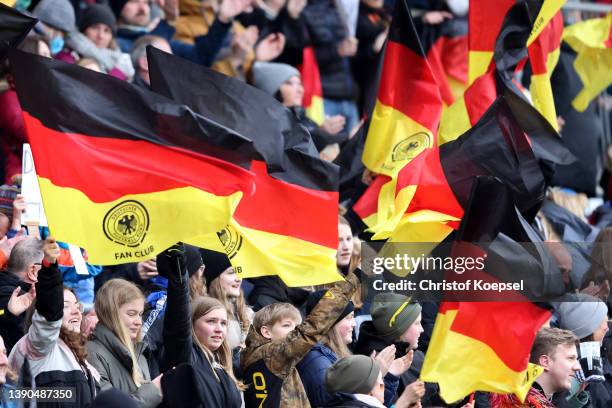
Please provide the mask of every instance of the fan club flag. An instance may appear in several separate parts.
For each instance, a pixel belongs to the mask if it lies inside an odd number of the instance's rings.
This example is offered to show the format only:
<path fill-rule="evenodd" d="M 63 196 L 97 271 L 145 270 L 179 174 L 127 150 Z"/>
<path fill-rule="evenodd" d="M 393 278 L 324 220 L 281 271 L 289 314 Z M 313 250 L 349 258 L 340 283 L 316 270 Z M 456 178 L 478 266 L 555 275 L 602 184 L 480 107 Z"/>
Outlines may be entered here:
<path fill-rule="evenodd" d="M 394 177 L 405 164 L 409 162 L 420 153 L 436 144 L 435 136 L 441 113 L 442 103 L 437 83 L 426 58 L 418 37 L 406 1 L 397 1 L 385 48 L 383 65 L 379 82 L 378 97 L 371 118 L 362 158 L 364 165 L 374 173 Z"/>
<path fill-rule="evenodd" d="M 313 46 L 303 48 L 302 63 L 299 68 L 304 89 L 304 93 L 303 104 L 306 110 L 308 117 L 321 126 L 325 119 L 323 96 L 322 86 L 318 64 Z"/>
<path fill-rule="evenodd" d="M 572 102 L 572 106 L 578 111 L 583 112 L 588 106 L 591 101 L 612 83 L 612 41 L 612 13 L 608 13 L 606 17 L 584 21 L 565 28 L 562 39 L 571 46 L 577 54 L 574 67 L 583 84 L 583 88 Z"/>
<path fill-rule="evenodd" d="M 91 264 L 118 264 L 149 259 L 173 244 L 203 233 L 222 229 L 229 221 L 241 197 L 253 193 L 253 174 L 235 164 L 240 162 L 240 156 L 224 146 L 230 147 L 246 143 L 243 137 L 193 113 L 188 109 L 158 95 L 120 80 L 73 65 L 14 50 L 10 53 L 11 66 L 27 132 L 36 165 L 38 180 L 51 233 L 59 240 L 86 248 Z"/>
<path fill-rule="evenodd" d="M 482 391 L 500 393 L 514 393 L 523 401 L 533 382 L 543 372 L 542 368 L 529 362 L 530 350 L 538 330 L 551 316 L 550 311 L 529 302 L 443 302 L 440 306 L 426 357 L 423 364 L 420 379 L 427 382 L 435 382 L 439 384 L 441 397 L 449 403 L 458 401 L 475 391 Z"/>
<path fill-rule="evenodd" d="M 277 275 L 289 286 L 303 286 L 328 283 L 341 279 L 336 268 L 338 196 L 338 167 L 320 159 L 309 134 L 296 120 L 292 113 L 267 94 L 242 82 L 149 47 L 148 54 L 152 89 L 180 103 L 184 103 L 200 114 L 212 119 L 221 126 L 234 129 L 252 140 L 255 153 L 250 156 L 249 167 L 254 174 L 255 192 L 242 199 L 228 224 L 214 233 L 203 234 L 188 241 L 192 244 L 227 253 L 232 264 L 241 277 Z"/>

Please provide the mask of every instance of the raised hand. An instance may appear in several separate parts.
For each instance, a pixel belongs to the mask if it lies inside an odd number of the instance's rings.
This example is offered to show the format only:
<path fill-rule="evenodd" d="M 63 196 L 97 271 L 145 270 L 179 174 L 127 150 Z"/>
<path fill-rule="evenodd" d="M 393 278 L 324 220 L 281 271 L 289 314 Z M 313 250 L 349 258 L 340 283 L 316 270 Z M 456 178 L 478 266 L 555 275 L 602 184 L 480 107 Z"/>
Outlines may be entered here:
<path fill-rule="evenodd" d="M 256 45 L 255 49 L 256 57 L 257 61 L 270 61 L 278 57 L 282 52 L 284 48 L 286 39 L 282 33 L 271 33 Z"/>
<path fill-rule="evenodd" d="M 43 245 L 44 261 L 50 264 L 55 264 L 61 253 L 60 248 L 58 244 L 54 238 L 49 237 L 44 241 Z"/>
<path fill-rule="evenodd" d="M 412 363 L 414 355 L 414 350 L 410 350 L 406 355 L 397 359 L 393 360 L 389 367 L 389 372 L 395 376 L 400 376 L 409 369 Z"/>
<path fill-rule="evenodd" d="M 381 374 L 384 377 L 389 370 L 389 368 L 395 357 L 396 348 L 395 345 L 390 345 L 385 348 L 378 353 L 374 351 L 371 356 L 373 358 L 377 361 L 380 366 Z"/>
<path fill-rule="evenodd" d="M 30 291 L 20 294 L 22 288 L 18 286 L 13 292 L 8 302 L 7 307 L 10 313 L 15 316 L 19 316 L 23 313 L 30 307 L 36 296 L 35 285 L 32 285 Z"/>

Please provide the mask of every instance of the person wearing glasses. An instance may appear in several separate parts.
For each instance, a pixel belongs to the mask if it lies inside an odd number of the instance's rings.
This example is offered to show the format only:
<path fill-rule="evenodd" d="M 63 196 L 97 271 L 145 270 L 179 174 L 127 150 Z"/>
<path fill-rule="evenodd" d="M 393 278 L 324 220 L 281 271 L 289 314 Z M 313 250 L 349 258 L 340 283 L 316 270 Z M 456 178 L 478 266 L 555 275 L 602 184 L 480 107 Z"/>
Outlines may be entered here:
<path fill-rule="evenodd" d="M 26 320 L 27 334 L 19 340 L 9 355 L 9 365 L 12 371 L 21 374 L 26 362 L 31 376 L 20 375 L 19 385 L 39 390 L 44 389 L 54 389 L 59 392 L 52 394 L 53 407 L 88 406 L 94 400 L 99 390 L 100 375 L 96 369 L 87 362 L 85 344 L 80 332 L 83 307 L 72 290 L 63 286 L 62 277 L 57 264 L 57 259 L 60 254 L 60 247 L 53 238 L 48 238 L 43 242 L 42 249 L 44 255 L 35 287 L 36 299 L 25 294 L 14 300 L 9 306 L 13 311 L 22 312 L 29 308 Z M 41 401 L 36 406 L 46 406 Z"/>

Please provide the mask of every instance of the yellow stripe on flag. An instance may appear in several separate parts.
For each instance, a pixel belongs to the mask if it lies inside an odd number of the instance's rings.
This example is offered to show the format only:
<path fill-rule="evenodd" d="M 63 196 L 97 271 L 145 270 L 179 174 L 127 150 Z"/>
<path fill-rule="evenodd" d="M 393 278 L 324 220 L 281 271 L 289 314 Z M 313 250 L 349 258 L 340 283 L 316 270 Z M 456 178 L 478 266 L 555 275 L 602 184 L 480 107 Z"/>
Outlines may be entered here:
<path fill-rule="evenodd" d="M 307 286 L 331 283 L 342 279 L 337 270 L 336 261 L 336 249 L 320 245 L 293 237 L 261 231 L 242 226 L 233 218 L 221 232 L 197 236 L 186 241 L 191 244 L 228 254 L 232 265 L 241 278 L 248 278 L 277 275 L 290 287 Z"/>
<path fill-rule="evenodd" d="M 548 121 L 557 131 L 558 128 L 557 116 L 554 101 L 550 78 L 553 71 L 558 61 L 560 53 L 560 49 L 557 49 L 549 54 L 547 60 L 547 73 L 536 75 L 532 75 L 531 80 L 530 89 L 533 105 Z"/>
<path fill-rule="evenodd" d="M 438 143 L 440 146 L 443 144 L 454 140 L 466 132 L 472 127 L 464 98 L 460 98 L 454 102 L 451 106 L 443 109 L 438 136 Z"/>
<path fill-rule="evenodd" d="M 606 41 L 610 36 L 612 21 L 612 12 L 604 18 L 587 20 L 564 28 L 563 39 L 578 53 L 574 63 L 574 67 L 583 84 L 583 88 L 571 103 L 577 111 L 583 112 L 588 106 L 591 101 L 612 83 L 612 48 L 606 48 Z"/>
<path fill-rule="evenodd" d="M 306 110 L 307 116 L 316 123 L 320 126 L 322 125 L 325 119 L 323 98 L 319 96 L 312 96 L 311 104 Z"/>
<path fill-rule="evenodd" d="M 383 104 L 377 99 L 366 140 L 362 159 L 365 166 L 376 174 L 383 174 L 393 177 L 409 162 L 426 148 L 433 146 L 433 136 L 431 131 L 398 110 Z"/>
<path fill-rule="evenodd" d="M 82 192 L 73 188 L 56 186 L 48 179 L 39 176 L 38 180 L 51 233 L 59 240 L 77 245 L 87 250 L 90 264 L 109 265 L 141 261 L 149 259 L 177 242 L 212 231 L 220 230 L 228 223 L 242 196 L 242 192 L 237 192 L 227 196 L 218 196 L 193 187 L 184 187 L 151 193 L 126 195 L 112 202 L 94 203 Z"/>
<path fill-rule="evenodd" d="M 462 399 L 476 390 L 488 392 L 503 393 L 515 393 L 522 402 L 525 398 L 533 381 L 539 376 L 543 369 L 537 365 L 529 364 L 528 368 L 520 373 L 508 368 L 489 346 L 480 341 L 452 331 L 451 326 L 457 314 L 457 310 L 449 310 L 442 314 L 438 314 L 429 346 L 427 356 L 422 367 L 420 379 L 426 382 L 438 383 L 440 387 L 440 395 L 448 404 Z"/>
<path fill-rule="evenodd" d="M 476 79 L 482 75 L 487 71 L 493 57 L 493 51 L 469 51 L 468 56 L 468 86 L 472 84 Z"/>
<path fill-rule="evenodd" d="M 545 0 L 539 12 L 527 41 L 527 46 L 531 45 L 540 34 L 545 27 L 566 2 L 566 0 Z"/>

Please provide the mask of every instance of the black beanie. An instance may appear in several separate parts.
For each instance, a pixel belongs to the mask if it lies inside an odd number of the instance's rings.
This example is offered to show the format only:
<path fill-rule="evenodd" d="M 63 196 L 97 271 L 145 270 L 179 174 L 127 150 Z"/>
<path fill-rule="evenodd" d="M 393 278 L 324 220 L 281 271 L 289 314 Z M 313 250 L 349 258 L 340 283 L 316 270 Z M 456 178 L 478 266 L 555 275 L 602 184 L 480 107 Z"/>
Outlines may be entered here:
<path fill-rule="evenodd" d="M 106 25 L 111 28 L 114 35 L 116 32 L 116 19 L 111 9 L 107 6 L 103 4 L 93 4 L 86 9 L 82 14 L 80 18 L 79 27 L 79 31 L 83 32 L 89 27 L 96 24 L 101 23 Z"/>
<path fill-rule="evenodd" d="M 305 304 L 305 310 L 307 317 L 319 302 L 323 296 L 328 290 L 319 290 L 310 294 Z M 334 324 L 337 323 L 343 319 L 349 314 L 354 311 L 354 305 L 352 301 L 349 301 L 347 305 L 343 311 L 337 319 Z"/>
<path fill-rule="evenodd" d="M 207 288 L 209 287 L 212 281 L 218 277 L 228 268 L 232 266 L 227 255 L 223 252 L 219 252 L 206 249 L 200 249 L 201 256 L 205 266 L 204 273 L 206 281 Z"/>
<path fill-rule="evenodd" d="M 186 260 L 186 265 L 188 273 L 190 277 L 194 275 L 203 264 L 202 256 L 201 256 L 199 248 L 191 245 L 185 244 Z"/>
<path fill-rule="evenodd" d="M 109 0 L 109 4 L 111 8 L 117 19 L 119 19 L 121 15 L 123 8 L 128 1 L 129 0 Z"/>

